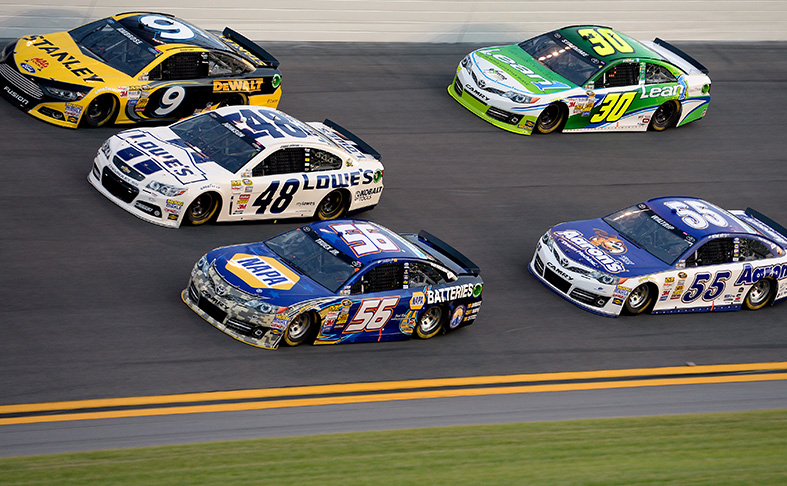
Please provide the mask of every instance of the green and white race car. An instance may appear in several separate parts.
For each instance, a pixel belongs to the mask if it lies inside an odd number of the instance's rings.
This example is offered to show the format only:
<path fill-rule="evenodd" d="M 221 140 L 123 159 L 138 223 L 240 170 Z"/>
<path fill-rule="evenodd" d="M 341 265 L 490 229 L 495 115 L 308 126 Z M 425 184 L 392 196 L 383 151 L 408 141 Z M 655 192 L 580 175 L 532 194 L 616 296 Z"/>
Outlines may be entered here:
<path fill-rule="evenodd" d="M 527 136 L 535 130 L 543 134 L 561 130 L 566 132 L 663 130 L 670 127 L 683 125 L 701 118 L 706 114 L 710 99 L 711 82 L 706 68 L 687 54 L 658 38 L 651 42 L 641 42 L 609 28 L 598 26 L 570 26 L 537 36 L 518 44 L 484 48 L 471 52 L 459 63 L 453 83 L 447 88 L 450 95 L 473 113 L 497 127 Z"/>

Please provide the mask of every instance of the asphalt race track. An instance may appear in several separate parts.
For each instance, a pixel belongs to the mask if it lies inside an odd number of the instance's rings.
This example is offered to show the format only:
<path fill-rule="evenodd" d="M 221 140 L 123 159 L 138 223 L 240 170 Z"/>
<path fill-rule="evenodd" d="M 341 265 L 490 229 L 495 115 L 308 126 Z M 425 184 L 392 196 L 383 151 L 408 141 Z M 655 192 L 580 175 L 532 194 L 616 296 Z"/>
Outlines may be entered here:
<path fill-rule="evenodd" d="M 787 304 L 746 312 L 604 318 L 580 310 L 543 287 L 525 270 L 536 242 L 547 228 L 561 221 L 598 217 L 630 204 L 661 195 L 694 195 L 731 209 L 751 207 L 787 225 L 787 166 L 784 154 L 783 112 L 787 102 L 787 44 L 776 43 L 735 45 L 678 44 L 708 67 L 713 82 L 711 107 L 702 121 L 661 133 L 609 133 L 518 136 L 493 127 L 466 111 L 445 92 L 457 64 L 476 44 L 264 44 L 281 62 L 284 94 L 279 108 L 304 121 L 332 119 L 355 133 L 383 154 L 386 187 L 379 207 L 359 215 L 401 232 L 429 231 L 457 247 L 480 266 L 485 281 L 484 304 L 475 326 L 426 341 L 289 348 L 267 351 L 242 344 L 211 327 L 183 304 L 179 296 L 197 259 L 213 247 L 265 239 L 295 226 L 298 222 L 259 222 L 165 229 L 137 219 L 101 196 L 85 180 L 100 143 L 122 128 L 70 130 L 49 126 L 0 101 L 0 246 L 4 266 L 0 278 L 0 405 L 22 403 L 389 380 L 672 366 L 783 361 L 787 358 Z"/>

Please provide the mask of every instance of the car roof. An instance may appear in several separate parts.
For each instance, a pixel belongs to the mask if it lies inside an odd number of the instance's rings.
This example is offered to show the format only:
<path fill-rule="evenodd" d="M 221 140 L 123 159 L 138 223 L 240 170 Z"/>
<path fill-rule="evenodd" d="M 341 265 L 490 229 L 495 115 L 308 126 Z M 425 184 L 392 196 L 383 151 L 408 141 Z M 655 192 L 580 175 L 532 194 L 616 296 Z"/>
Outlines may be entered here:
<path fill-rule="evenodd" d="M 661 197 L 648 200 L 645 203 L 651 210 L 670 224 L 693 236 L 699 240 L 708 236 L 718 234 L 729 234 L 752 235 L 762 236 L 759 232 L 726 210 L 718 206 L 699 198 L 693 197 L 671 197 Z M 727 227 L 720 227 L 710 223 L 707 228 L 701 229 L 693 228 L 689 226 L 672 210 L 664 204 L 671 201 L 680 202 L 694 202 L 701 203 L 723 216 L 728 223 Z M 694 211 L 693 207 L 688 209 Z"/>
<path fill-rule="evenodd" d="M 628 59 L 635 58 L 664 60 L 661 56 L 635 39 L 627 35 L 613 29 L 607 27 L 594 25 L 576 25 L 563 28 L 556 30 L 572 43 L 587 53 L 607 63 L 620 59 Z M 578 32 L 584 29 L 595 29 L 598 33 L 598 29 L 606 29 L 613 32 L 631 46 L 634 52 L 619 52 L 616 48 L 612 54 L 600 56 L 594 48 L 599 46 L 599 44 L 595 44 Z"/>
<path fill-rule="evenodd" d="M 217 49 L 232 52 L 230 48 L 214 35 L 186 21 L 165 13 L 149 12 L 127 12 L 109 17 L 109 19 L 116 21 L 134 36 L 142 40 L 149 45 L 154 47 L 172 45 L 185 45 L 194 46 L 206 49 Z M 159 29 L 148 27 L 140 20 L 146 17 L 150 18 L 150 24 L 155 25 L 156 18 L 162 18 L 175 24 L 169 29 L 163 27 Z"/>
<path fill-rule="evenodd" d="M 311 126 L 281 111 L 268 107 L 245 105 L 233 105 L 216 109 L 215 112 L 231 122 L 237 128 L 254 139 L 266 148 L 284 145 L 318 145 L 329 146 L 335 149 L 337 146 Z M 242 83 L 243 79 L 236 82 Z"/>
<path fill-rule="evenodd" d="M 344 220 L 318 221 L 307 225 L 313 230 L 317 232 L 324 240 L 337 249 L 361 262 L 365 266 L 382 260 L 399 259 L 408 259 L 431 260 L 426 254 L 394 232 L 376 223 L 365 220 L 346 219 Z M 392 251 L 380 251 L 361 255 L 357 254 L 341 236 L 342 232 L 350 228 L 346 225 L 359 226 L 363 229 L 369 228 L 369 224 L 375 229 L 371 231 L 381 233 L 396 244 L 398 250 Z"/>

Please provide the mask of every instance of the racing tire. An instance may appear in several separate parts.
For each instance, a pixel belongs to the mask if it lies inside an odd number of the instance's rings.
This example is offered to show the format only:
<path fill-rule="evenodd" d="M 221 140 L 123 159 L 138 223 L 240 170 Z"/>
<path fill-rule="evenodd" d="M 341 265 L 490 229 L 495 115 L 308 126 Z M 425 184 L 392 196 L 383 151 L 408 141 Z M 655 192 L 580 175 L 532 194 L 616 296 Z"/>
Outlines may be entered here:
<path fill-rule="evenodd" d="M 415 333 L 418 338 L 427 339 L 434 337 L 442 328 L 444 317 L 444 312 L 442 307 L 438 306 L 433 306 L 428 308 L 418 317 L 415 329 Z"/>
<path fill-rule="evenodd" d="M 624 309 L 628 314 L 637 315 L 643 313 L 649 308 L 654 301 L 655 297 L 655 292 L 649 284 L 642 284 L 631 291 L 624 304 Z"/>
<path fill-rule="evenodd" d="M 349 199 L 344 191 L 339 190 L 335 190 L 324 197 L 319 204 L 315 212 L 315 218 L 322 220 L 329 220 L 338 218 L 344 215 L 349 204 Z"/>
<path fill-rule="evenodd" d="M 108 94 L 94 98 L 89 104 L 84 114 L 83 122 L 86 126 L 93 127 L 100 127 L 112 121 L 116 115 L 119 107 L 119 101 L 113 96 Z"/>
<path fill-rule="evenodd" d="M 184 217 L 187 222 L 192 225 L 200 225 L 206 223 L 212 219 L 218 212 L 220 204 L 220 198 L 217 193 L 207 192 L 196 197 L 189 206 Z"/>
<path fill-rule="evenodd" d="M 749 290 L 744 300 L 744 306 L 750 310 L 758 310 L 765 306 L 770 300 L 772 292 L 775 287 L 770 279 L 761 279 L 754 284 Z"/>
<path fill-rule="evenodd" d="M 675 100 L 670 100 L 661 105 L 655 112 L 652 117 L 649 127 L 651 130 L 658 131 L 662 131 L 675 125 L 677 122 L 680 115 L 680 103 Z"/>
<path fill-rule="evenodd" d="M 566 119 L 566 112 L 561 105 L 562 104 L 554 103 L 547 106 L 540 114 L 536 121 L 536 129 L 539 133 L 546 134 L 550 133 L 558 129 L 563 124 Z"/>
<path fill-rule="evenodd" d="M 305 312 L 294 318 L 285 331 L 283 338 L 286 344 L 290 346 L 297 346 L 307 341 L 311 336 L 316 328 L 314 314 L 311 312 Z"/>

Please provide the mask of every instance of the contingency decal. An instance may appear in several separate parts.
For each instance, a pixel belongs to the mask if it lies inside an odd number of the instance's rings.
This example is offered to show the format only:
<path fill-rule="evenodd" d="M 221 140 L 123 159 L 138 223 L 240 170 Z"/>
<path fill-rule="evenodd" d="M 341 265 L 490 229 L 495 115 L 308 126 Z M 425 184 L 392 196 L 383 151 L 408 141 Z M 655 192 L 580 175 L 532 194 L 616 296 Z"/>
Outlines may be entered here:
<path fill-rule="evenodd" d="M 289 290 L 297 283 L 300 277 L 296 274 L 282 265 L 273 258 L 241 253 L 237 253 L 228 261 L 225 268 L 253 288 L 271 288 L 281 290 Z"/>

